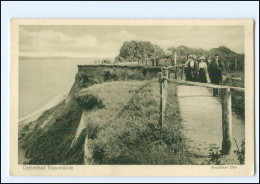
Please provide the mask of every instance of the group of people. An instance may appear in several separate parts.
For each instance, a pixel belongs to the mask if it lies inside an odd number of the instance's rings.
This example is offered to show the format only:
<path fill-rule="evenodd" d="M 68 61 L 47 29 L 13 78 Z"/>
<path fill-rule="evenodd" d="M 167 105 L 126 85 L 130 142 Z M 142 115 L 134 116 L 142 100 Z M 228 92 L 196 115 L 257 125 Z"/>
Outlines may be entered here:
<path fill-rule="evenodd" d="M 210 56 L 206 58 L 203 56 L 199 57 L 198 60 L 195 60 L 195 56 L 192 54 L 188 54 L 188 59 L 185 63 L 185 72 L 186 80 L 189 81 L 217 84 L 218 85 L 222 83 L 222 74 L 223 66 L 219 59 L 219 55 L 217 54 L 216 53 L 213 60 Z M 215 97 L 218 93 L 218 89 L 213 89 L 213 94 Z"/>

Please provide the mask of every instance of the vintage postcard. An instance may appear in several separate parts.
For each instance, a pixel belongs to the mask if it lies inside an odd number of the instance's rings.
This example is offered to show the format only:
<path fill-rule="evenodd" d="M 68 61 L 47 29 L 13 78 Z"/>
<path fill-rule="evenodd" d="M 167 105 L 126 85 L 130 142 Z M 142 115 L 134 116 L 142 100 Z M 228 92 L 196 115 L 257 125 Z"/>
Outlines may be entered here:
<path fill-rule="evenodd" d="M 10 78 L 10 175 L 43 176 L 250 176 L 254 174 L 255 157 L 254 138 L 254 21 L 249 19 L 219 20 L 168 20 L 78 19 L 13 19 L 10 23 L 11 38 L 10 45 Z"/>

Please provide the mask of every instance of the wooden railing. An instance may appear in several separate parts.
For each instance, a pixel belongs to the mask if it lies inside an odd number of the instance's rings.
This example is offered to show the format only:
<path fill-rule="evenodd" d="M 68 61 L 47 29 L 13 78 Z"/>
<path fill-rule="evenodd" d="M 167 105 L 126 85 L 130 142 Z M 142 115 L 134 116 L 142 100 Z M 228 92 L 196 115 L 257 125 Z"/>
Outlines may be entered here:
<path fill-rule="evenodd" d="M 190 81 L 178 80 L 175 73 L 175 79 L 169 78 L 168 72 L 168 68 L 169 69 L 173 67 L 162 67 L 161 69 L 161 73 L 159 74 L 160 90 L 160 114 L 159 125 L 163 127 L 164 117 L 164 112 L 166 104 L 167 94 L 167 83 L 168 81 L 179 84 L 184 85 L 198 86 L 210 88 L 220 89 L 222 92 L 222 145 L 222 154 L 223 154 L 227 155 L 231 153 L 232 127 L 232 116 L 231 99 L 232 91 L 240 92 L 244 92 L 245 90 L 244 88 L 236 87 L 225 86 L 221 85 L 217 85 L 206 83 L 192 82 Z M 174 67 L 175 69 L 176 74 L 177 72 L 176 67 Z M 182 68 L 182 73 L 184 73 L 184 71 Z"/>

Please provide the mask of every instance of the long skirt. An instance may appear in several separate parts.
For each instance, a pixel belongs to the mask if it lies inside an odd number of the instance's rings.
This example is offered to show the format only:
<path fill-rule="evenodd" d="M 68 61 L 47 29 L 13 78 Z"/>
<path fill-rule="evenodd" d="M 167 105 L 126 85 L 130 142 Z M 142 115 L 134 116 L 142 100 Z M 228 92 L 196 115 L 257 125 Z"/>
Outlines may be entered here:
<path fill-rule="evenodd" d="M 187 68 L 185 69 L 186 81 L 197 81 L 197 75 L 194 69 L 192 68 Z"/>
<path fill-rule="evenodd" d="M 206 73 L 204 69 L 200 69 L 199 72 L 199 74 L 198 81 L 202 83 L 207 83 L 207 78 Z"/>

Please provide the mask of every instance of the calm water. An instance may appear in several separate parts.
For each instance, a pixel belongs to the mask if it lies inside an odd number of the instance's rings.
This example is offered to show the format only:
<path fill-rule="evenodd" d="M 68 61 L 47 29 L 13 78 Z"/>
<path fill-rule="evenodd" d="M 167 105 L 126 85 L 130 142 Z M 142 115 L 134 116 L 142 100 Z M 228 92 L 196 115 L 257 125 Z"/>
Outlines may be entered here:
<path fill-rule="evenodd" d="M 60 94 L 68 92 L 73 84 L 77 70 L 77 65 L 82 64 L 93 64 L 96 59 L 90 58 L 85 59 L 69 58 L 23 58 L 23 57 L 19 59 L 19 118 L 24 116 L 33 112 L 42 106 L 46 103 L 51 99 Z"/>

